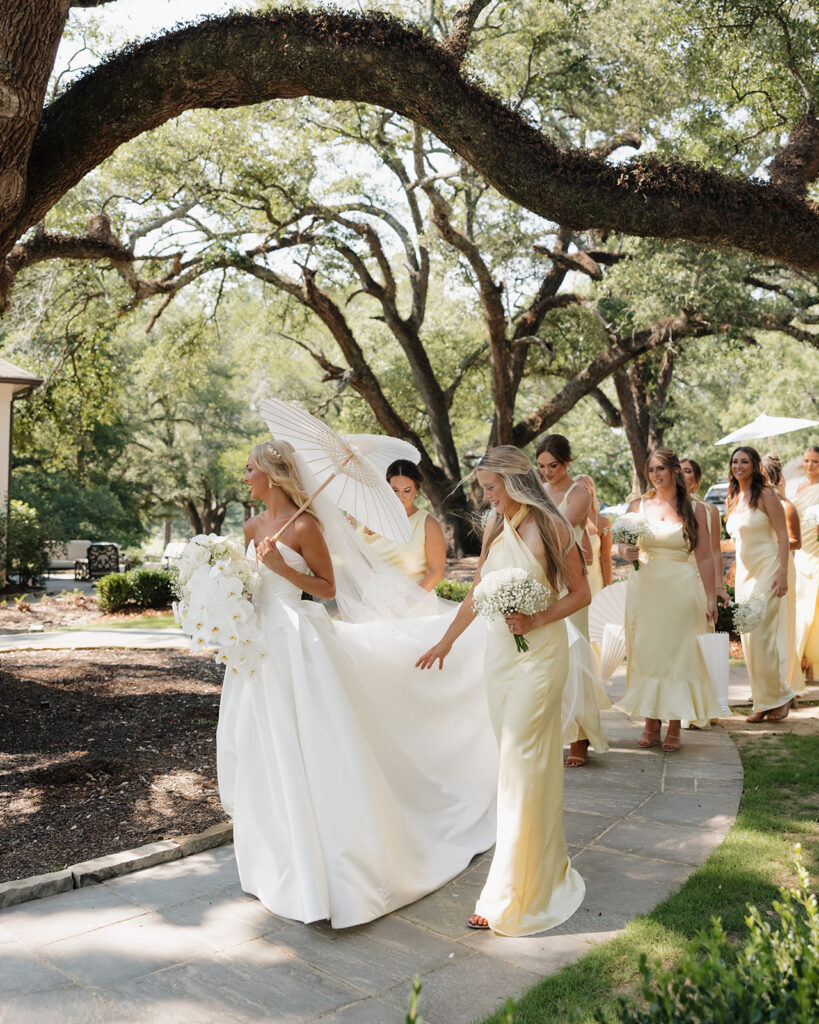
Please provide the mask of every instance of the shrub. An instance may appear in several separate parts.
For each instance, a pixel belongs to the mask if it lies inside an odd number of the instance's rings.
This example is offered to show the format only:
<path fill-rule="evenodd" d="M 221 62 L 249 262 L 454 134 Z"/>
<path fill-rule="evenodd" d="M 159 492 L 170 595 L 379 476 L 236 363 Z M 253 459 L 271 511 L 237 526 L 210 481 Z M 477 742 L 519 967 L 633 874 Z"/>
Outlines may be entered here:
<path fill-rule="evenodd" d="M 716 625 L 716 631 L 730 634 L 733 639 L 738 639 L 733 626 L 733 607 L 718 602 L 717 607 L 718 615 Z M 725 588 L 733 603 L 735 599 L 735 589 L 730 585 L 726 585 Z"/>
<path fill-rule="evenodd" d="M 471 583 L 445 579 L 436 585 L 435 592 L 440 598 L 460 603 L 464 600 L 471 586 Z"/>
<path fill-rule="evenodd" d="M 9 515 L 0 515 L 0 548 L 8 573 L 17 577 L 22 585 L 30 580 L 33 584 L 39 581 L 48 573 L 49 561 L 47 542 L 52 539 L 47 534 L 37 510 L 33 507 L 18 500 L 12 499 L 9 504 Z"/>
<path fill-rule="evenodd" d="M 134 610 L 166 608 L 170 605 L 174 597 L 172 584 L 173 575 L 165 570 L 149 570 L 139 569 L 121 573 L 113 573 L 101 578 L 97 584 L 97 602 L 100 610 L 107 613 L 119 611 L 127 607 Z"/>
<path fill-rule="evenodd" d="M 790 1024 L 813 1024 L 819 1017 L 819 914 L 816 897 L 808 892 L 809 880 L 797 846 L 796 859 L 799 888 L 783 889 L 769 914 L 780 918 L 777 923 L 765 921 L 756 907 L 748 906 L 749 935 L 744 947 L 731 947 L 719 919 L 713 919 L 710 932 L 701 932 L 688 953 L 672 970 L 650 969 L 645 954 L 640 957 L 641 993 L 647 1008 L 635 1008 L 620 996 L 616 1019 L 624 1024 L 754 1024 L 758 1022 L 780 1022 Z M 600 1022 L 610 1019 L 598 1013 L 593 1020 Z"/>

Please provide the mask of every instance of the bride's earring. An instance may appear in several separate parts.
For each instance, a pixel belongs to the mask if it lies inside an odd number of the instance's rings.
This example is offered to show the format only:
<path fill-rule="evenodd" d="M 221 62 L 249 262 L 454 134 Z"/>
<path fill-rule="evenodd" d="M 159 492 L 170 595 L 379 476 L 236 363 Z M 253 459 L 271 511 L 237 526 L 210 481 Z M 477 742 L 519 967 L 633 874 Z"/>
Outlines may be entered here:
<path fill-rule="evenodd" d="M 272 489 L 274 485 L 271 477 L 269 475 L 267 476 L 268 488 Z"/>

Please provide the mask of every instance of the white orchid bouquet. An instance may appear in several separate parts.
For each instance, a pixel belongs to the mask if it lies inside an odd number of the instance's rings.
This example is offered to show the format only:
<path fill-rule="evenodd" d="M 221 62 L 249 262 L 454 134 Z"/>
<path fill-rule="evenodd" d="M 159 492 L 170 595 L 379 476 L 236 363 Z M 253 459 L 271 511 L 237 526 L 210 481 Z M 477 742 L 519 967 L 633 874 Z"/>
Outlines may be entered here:
<path fill-rule="evenodd" d="M 626 513 L 616 519 L 611 528 L 611 537 L 614 544 L 622 543 L 632 547 L 638 546 L 640 539 L 650 533 L 650 524 L 647 518 L 636 513 Z M 635 560 L 632 563 L 636 571 L 640 568 L 639 562 Z"/>
<path fill-rule="evenodd" d="M 733 627 L 736 633 L 741 635 L 753 632 L 761 623 L 765 616 L 767 603 L 763 596 L 755 592 L 747 601 L 735 603 L 732 614 Z"/>
<path fill-rule="evenodd" d="M 800 518 L 802 532 L 813 531 L 819 541 L 819 505 L 812 505 L 807 508 Z"/>
<path fill-rule="evenodd" d="M 172 605 L 176 621 L 190 637 L 192 650 L 216 647 L 216 659 L 227 666 L 228 671 L 255 674 L 265 653 L 256 643 L 255 613 L 250 599 L 262 580 L 259 573 L 247 558 L 243 546 L 233 536 L 196 535 L 186 546 L 176 566 L 175 590 L 178 600 Z"/>
<path fill-rule="evenodd" d="M 472 591 L 473 606 L 479 614 L 488 619 L 494 619 L 513 614 L 532 615 L 546 608 L 550 591 L 527 570 L 522 568 L 514 567 L 489 572 Z M 525 652 L 530 648 L 525 636 L 513 634 L 518 652 Z"/>

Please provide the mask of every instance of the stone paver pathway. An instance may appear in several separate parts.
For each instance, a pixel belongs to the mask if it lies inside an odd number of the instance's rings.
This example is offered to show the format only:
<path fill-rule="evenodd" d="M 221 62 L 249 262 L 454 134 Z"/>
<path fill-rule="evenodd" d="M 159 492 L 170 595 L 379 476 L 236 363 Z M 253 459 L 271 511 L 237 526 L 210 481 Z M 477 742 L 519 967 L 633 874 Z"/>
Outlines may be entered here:
<path fill-rule="evenodd" d="M 641 727 L 612 709 L 603 715 L 612 746 L 610 754 L 592 757 L 587 768 L 566 771 L 566 829 L 573 861 L 585 880 L 588 894 L 580 910 L 565 925 L 536 937 L 510 940 L 464 927 L 487 873 L 490 854 L 477 857 L 464 873 L 437 892 L 382 919 L 357 928 L 334 932 L 327 924 L 302 925 L 273 916 L 240 889 L 231 845 L 112 880 L 0 911 L 0 1022 L 11 1024 L 82 1024 L 137 1021 L 145 1024 L 321 1021 L 325 1024 L 401 1024 L 414 974 L 423 976 L 420 1009 L 427 1024 L 469 1024 L 606 939 L 636 914 L 648 911 L 678 887 L 723 839 L 736 814 L 742 789 L 742 769 L 734 744 L 721 729 L 684 733 L 681 754 L 635 748 Z M 622 675 L 610 687 L 613 699 L 623 691 Z"/>

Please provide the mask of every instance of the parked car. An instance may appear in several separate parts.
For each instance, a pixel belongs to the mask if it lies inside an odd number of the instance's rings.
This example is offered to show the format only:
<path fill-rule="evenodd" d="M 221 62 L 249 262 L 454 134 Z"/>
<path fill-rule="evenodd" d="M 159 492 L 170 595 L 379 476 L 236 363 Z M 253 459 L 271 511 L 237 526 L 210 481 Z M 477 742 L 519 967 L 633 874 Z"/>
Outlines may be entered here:
<path fill-rule="evenodd" d="M 166 570 L 174 566 L 182 554 L 187 542 L 183 541 L 171 542 L 166 545 L 161 560 L 161 568 Z"/>
<path fill-rule="evenodd" d="M 704 496 L 705 501 L 716 506 L 722 518 L 724 518 L 726 510 L 726 503 L 727 493 L 729 485 L 727 481 L 721 481 L 709 487 Z"/>

